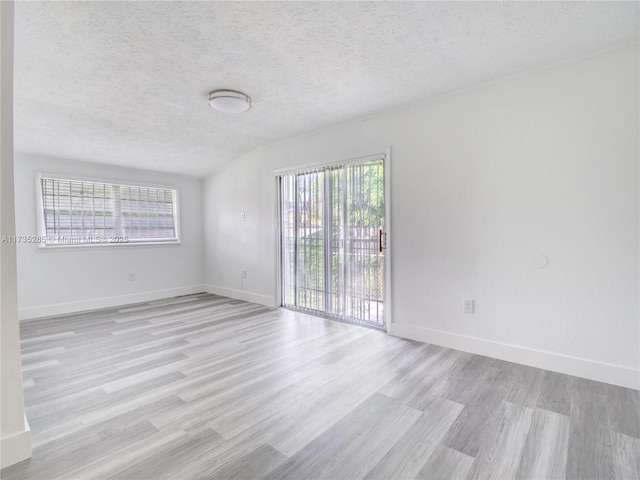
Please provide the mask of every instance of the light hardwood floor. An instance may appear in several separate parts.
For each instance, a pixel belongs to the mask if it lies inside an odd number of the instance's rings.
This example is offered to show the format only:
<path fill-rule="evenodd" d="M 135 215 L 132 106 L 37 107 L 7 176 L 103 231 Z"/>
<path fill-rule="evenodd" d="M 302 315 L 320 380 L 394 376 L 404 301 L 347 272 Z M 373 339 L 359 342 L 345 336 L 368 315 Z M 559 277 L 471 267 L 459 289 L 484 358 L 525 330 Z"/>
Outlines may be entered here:
<path fill-rule="evenodd" d="M 434 346 L 395 338 L 374 330 L 207 294 L 202 294 L 113 309 L 27 321 L 21 324 L 26 409 L 33 436 L 33 458 L 1 471 L 3 480 L 34 479 L 313 479 L 558 478 L 579 479 L 640 478 L 640 392 Z"/>

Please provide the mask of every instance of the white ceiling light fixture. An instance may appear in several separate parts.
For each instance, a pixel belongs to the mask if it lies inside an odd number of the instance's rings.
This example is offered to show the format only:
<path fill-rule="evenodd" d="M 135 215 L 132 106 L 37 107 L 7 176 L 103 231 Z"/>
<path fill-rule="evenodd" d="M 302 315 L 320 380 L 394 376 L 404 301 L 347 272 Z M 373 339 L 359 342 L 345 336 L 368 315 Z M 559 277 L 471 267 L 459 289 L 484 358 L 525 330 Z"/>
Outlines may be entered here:
<path fill-rule="evenodd" d="M 214 109 L 226 113 L 241 113 L 251 109 L 251 98 L 243 92 L 227 89 L 218 89 L 210 92 L 209 91 L 208 98 L 209 105 Z"/>

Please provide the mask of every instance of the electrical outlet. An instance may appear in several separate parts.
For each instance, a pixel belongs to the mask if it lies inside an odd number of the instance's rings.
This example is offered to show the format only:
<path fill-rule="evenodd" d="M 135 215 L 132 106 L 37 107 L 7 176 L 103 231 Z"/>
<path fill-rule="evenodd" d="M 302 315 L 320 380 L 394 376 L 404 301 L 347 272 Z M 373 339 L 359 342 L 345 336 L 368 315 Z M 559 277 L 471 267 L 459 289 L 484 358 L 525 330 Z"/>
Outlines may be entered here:
<path fill-rule="evenodd" d="M 135 281 L 136 279 L 136 274 L 134 273 L 129 273 L 129 281 Z"/>
<path fill-rule="evenodd" d="M 469 314 L 473 314 L 474 312 L 474 300 L 469 299 L 465 299 L 464 302 L 463 312 Z"/>
<path fill-rule="evenodd" d="M 241 272 L 241 278 L 244 279 L 247 277 L 247 271 L 243 269 Z"/>
<path fill-rule="evenodd" d="M 246 213 L 245 212 L 241 212 L 240 216 L 242 221 L 245 221 L 246 217 Z"/>

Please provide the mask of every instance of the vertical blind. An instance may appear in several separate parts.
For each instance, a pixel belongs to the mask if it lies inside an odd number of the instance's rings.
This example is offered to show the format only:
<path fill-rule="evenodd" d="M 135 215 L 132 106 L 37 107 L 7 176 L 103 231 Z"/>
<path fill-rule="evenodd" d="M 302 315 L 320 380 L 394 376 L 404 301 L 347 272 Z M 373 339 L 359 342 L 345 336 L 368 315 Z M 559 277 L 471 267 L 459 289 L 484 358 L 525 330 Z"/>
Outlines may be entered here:
<path fill-rule="evenodd" d="M 384 158 L 376 158 L 298 171 L 280 175 L 282 302 L 284 306 L 319 313 L 346 320 L 378 326 L 384 325 L 383 305 L 384 293 Z"/>
<path fill-rule="evenodd" d="M 178 242 L 177 207 L 177 191 L 169 188 L 151 187 L 46 177 L 42 176 L 40 182 L 42 201 L 42 220 L 44 245 L 66 245 L 162 242 Z"/>

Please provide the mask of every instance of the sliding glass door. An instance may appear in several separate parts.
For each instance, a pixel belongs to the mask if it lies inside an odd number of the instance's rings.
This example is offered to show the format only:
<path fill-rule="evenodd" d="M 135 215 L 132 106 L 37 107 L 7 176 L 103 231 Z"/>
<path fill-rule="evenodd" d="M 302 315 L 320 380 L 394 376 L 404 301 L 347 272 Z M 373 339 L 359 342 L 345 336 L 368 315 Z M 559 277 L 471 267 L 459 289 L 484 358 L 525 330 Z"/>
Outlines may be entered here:
<path fill-rule="evenodd" d="M 385 239 L 384 157 L 379 157 L 279 175 L 280 195 L 282 306 L 323 314 L 348 321 L 380 327 L 384 325 Z"/>

